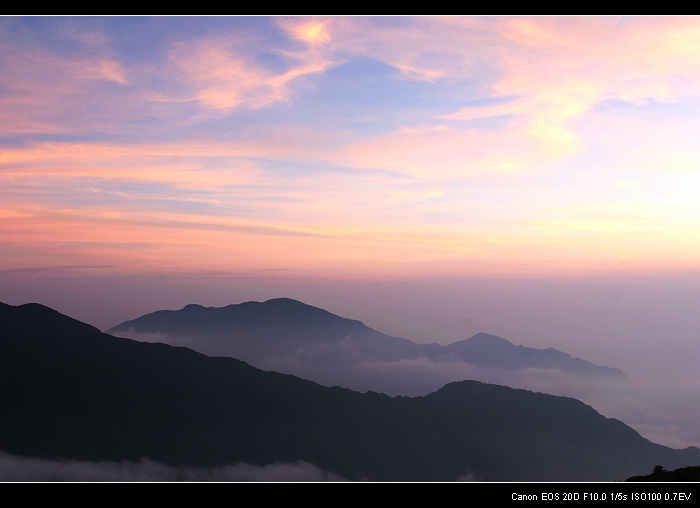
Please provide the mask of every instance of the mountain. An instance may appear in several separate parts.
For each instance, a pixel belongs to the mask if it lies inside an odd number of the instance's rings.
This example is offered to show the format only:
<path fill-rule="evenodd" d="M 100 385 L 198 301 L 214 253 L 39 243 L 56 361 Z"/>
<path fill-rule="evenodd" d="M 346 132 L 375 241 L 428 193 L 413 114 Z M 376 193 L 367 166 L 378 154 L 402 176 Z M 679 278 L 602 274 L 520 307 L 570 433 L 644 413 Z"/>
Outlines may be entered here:
<path fill-rule="evenodd" d="M 453 480 L 466 474 L 481 480 L 618 480 L 645 473 L 659 462 L 673 468 L 700 463 L 700 450 L 693 447 L 677 451 L 648 441 L 620 421 L 608 419 L 578 400 L 470 381 L 451 383 L 425 397 L 391 397 L 373 392 L 361 393 L 338 387 L 330 388 L 289 375 L 262 371 L 234 358 L 206 356 L 186 348 L 115 337 L 35 303 L 16 307 L 0 303 L 0 451 L 29 457 L 103 461 L 137 460 L 144 458 L 168 464 L 204 467 L 238 463 L 263 464 L 304 461 L 349 479 L 392 480 Z M 323 319 L 336 319 L 316 312 Z"/>
<path fill-rule="evenodd" d="M 298 363 L 305 363 L 308 369 L 318 365 L 348 366 L 364 362 L 395 362 L 420 358 L 436 361 L 458 361 L 474 365 L 513 370 L 530 368 L 541 369 L 557 369 L 565 373 L 613 379 L 626 377 L 622 370 L 596 365 L 552 348 L 543 350 L 515 345 L 505 339 L 484 333 L 444 346 L 437 344 L 418 344 L 406 339 L 388 336 L 366 326 L 360 321 L 343 318 L 326 311 L 292 299 L 280 298 L 259 302 L 248 302 L 219 308 L 189 305 L 178 311 L 162 310 L 122 323 L 106 332 L 110 334 L 140 339 L 149 334 L 164 342 L 188 346 L 205 354 L 234 357 L 256 365 L 264 365 L 266 360 L 292 358 Z"/>
<path fill-rule="evenodd" d="M 534 368 L 539 369 L 557 369 L 568 373 L 615 379 L 627 377 L 620 369 L 596 365 L 553 348 L 539 349 L 515 345 L 508 340 L 484 333 L 479 333 L 468 339 L 444 346 L 443 350 L 467 363 L 510 369 Z"/>

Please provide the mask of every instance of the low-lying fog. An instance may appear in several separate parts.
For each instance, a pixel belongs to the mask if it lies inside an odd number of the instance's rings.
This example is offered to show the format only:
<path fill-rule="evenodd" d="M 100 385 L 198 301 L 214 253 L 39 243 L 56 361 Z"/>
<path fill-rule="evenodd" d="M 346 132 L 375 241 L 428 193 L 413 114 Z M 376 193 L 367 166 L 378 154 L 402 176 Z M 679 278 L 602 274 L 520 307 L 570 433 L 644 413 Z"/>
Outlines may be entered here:
<path fill-rule="evenodd" d="M 243 463 L 221 467 L 203 468 L 175 467 L 145 459 L 138 462 L 124 461 L 120 462 L 66 461 L 39 459 L 10 455 L 0 451 L 0 481 L 111 481 L 138 482 L 161 481 L 206 481 L 219 482 L 242 481 L 299 481 L 303 482 L 316 481 L 344 481 L 339 475 L 326 472 L 314 465 L 301 461 L 294 463 L 280 463 L 261 466 Z"/>

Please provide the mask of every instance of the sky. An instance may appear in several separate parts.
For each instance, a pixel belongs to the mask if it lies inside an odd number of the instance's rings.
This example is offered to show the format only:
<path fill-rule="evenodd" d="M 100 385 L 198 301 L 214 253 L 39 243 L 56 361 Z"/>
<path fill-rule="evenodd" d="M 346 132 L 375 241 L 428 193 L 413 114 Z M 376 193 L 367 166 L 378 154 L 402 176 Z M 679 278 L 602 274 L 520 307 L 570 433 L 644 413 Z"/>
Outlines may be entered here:
<path fill-rule="evenodd" d="M 554 347 L 648 380 L 664 380 L 678 388 L 680 408 L 698 387 L 700 274 L 700 115 L 700 17 L 289 17 L 24 18 L 0 17 L 0 300 L 14 305 L 36 300 L 103 329 L 150 311 L 193 303 L 217 306 L 276 297 L 294 297 L 413 341 L 449 343 L 483 330 L 532 347 Z M 693 413 L 679 431 L 640 415 L 637 429 L 652 428 L 658 442 L 700 444 L 700 415 Z"/>

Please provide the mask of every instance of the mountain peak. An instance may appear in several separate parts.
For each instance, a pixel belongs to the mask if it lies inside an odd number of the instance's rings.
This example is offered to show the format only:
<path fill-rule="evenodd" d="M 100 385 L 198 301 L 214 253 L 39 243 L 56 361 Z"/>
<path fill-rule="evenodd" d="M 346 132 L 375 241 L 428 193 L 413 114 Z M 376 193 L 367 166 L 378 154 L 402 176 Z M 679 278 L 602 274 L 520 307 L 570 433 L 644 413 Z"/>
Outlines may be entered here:
<path fill-rule="evenodd" d="M 33 335 L 44 335 L 49 333 L 55 336 L 81 336 L 99 334 L 100 330 L 92 326 L 74 319 L 46 306 L 36 303 L 30 303 L 14 306 L 0 302 L 0 328 L 9 333 Z"/>
<path fill-rule="evenodd" d="M 462 342 L 467 342 L 471 344 L 488 345 L 515 346 L 514 344 L 506 339 L 497 336 L 482 332 L 476 334 Z"/>

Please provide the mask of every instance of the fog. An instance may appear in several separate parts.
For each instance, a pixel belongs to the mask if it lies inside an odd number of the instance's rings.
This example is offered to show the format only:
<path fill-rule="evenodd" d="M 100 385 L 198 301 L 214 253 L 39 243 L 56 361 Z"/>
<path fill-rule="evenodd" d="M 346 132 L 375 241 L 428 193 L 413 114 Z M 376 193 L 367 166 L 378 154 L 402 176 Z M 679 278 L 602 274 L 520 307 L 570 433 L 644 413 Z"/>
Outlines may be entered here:
<path fill-rule="evenodd" d="M 81 268 L 0 272 L 0 301 L 14 305 L 36 301 L 105 330 L 121 322 L 159 309 L 178 309 L 189 303 L 216 306 L 281 297 L 293 298 L 361 322 L 388 335 L 403 337 L 418 342 L 447 344 L 484 331 L 536 349 L 552 347 L 594 363 L 622 369 L 630 379 L 606 382 L 575 379 L 553 372 L 531 370 L 512 372 L 480 368 L 458 363 L 413 361 L 357 365 L 334 376 L 347 376 L 346 384 L 362 391 L 383 384 L 384 391 L 393 394 L 417 395 L 453 380 L 468 378 L 579 398 L 606 416 L 620 419 L 651 440 L 674 447 L 700 446 L 700 312 L 700 273 L 671 273 L 605 274 L 577 277 L 502 277 L 423 281 L 370 279 L 366 280 L 301 279 L 278 276 L 247 276 L 216 273 L 109 276 L 92 274 Z M 294 364 L 294 358 L 270 360 L 263 368 L 285 370 L 304 376 L 303 366 Z M 322 369 L 309 375 L 324 382 Z"/>
<path fill-rule="evenodd" d="M 226 482 L 236 481 L 243 482 L 269 481 L 282 482 L 309 482 L 346 481 L 338 475 L 323 471 L 316 466 L 302 461 L 294 463 L 281 463 L 259 466 L 243 463 L 221 467 L 205 468 L 175 467 L 145 459 L 138 462 L 125 461 L 121 462 L 61 461 L 22 457 L 0 452 L 0 481 L 24 481 L 121 482 L 148 482 L 152 481 L 167 482 L 195 481 Z"/>

